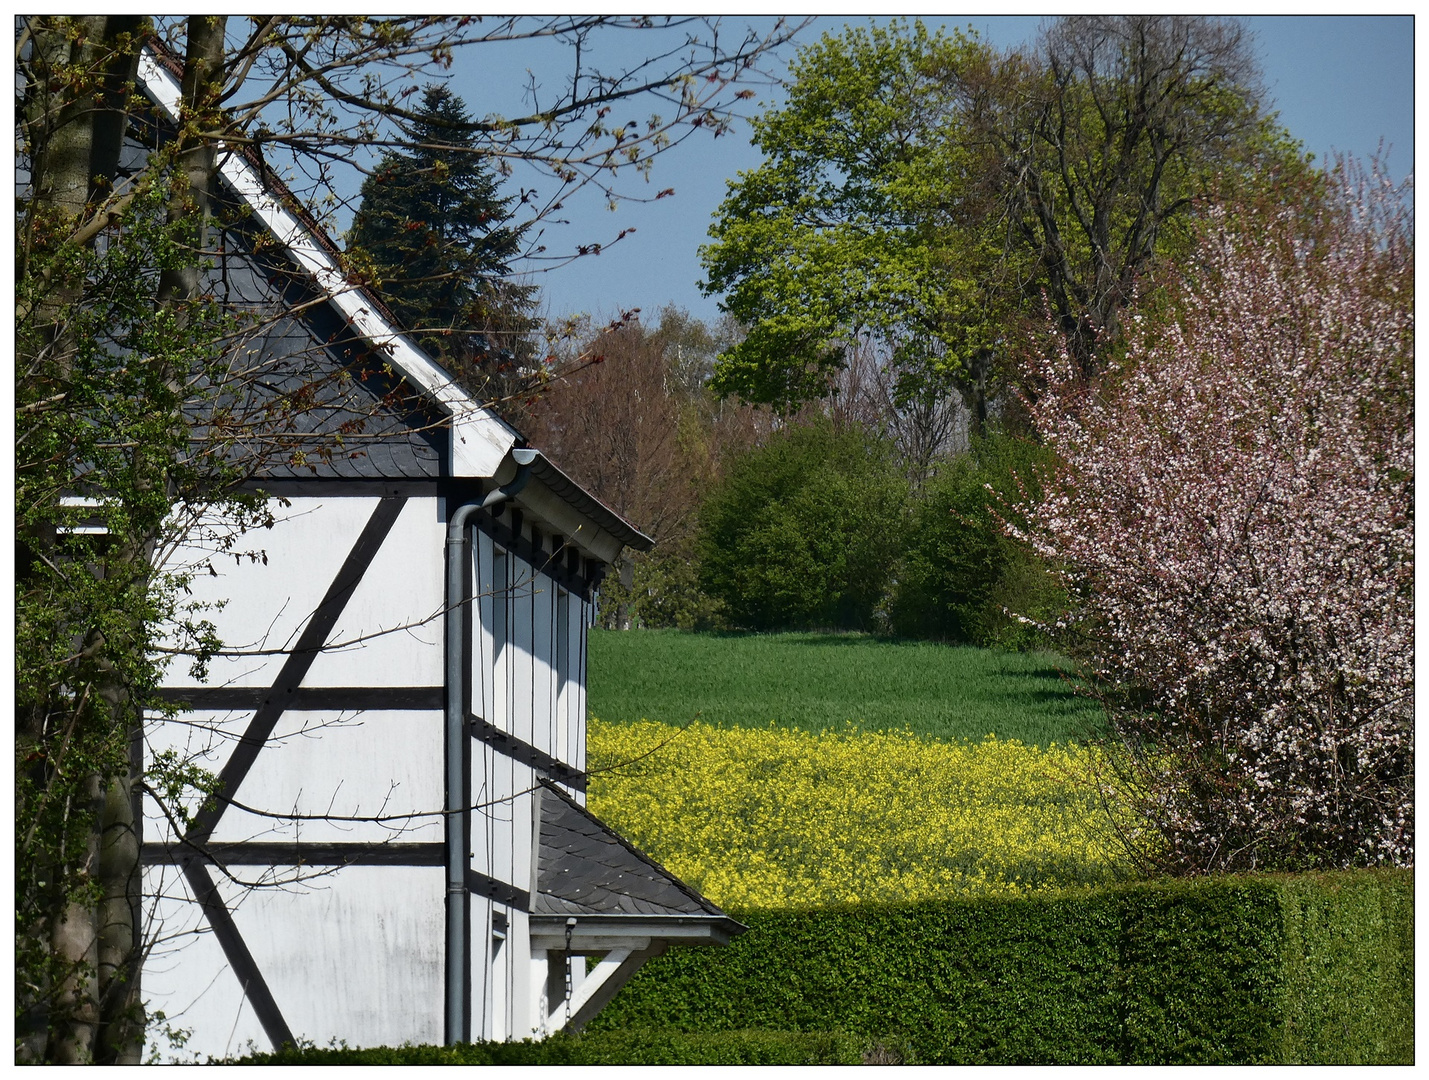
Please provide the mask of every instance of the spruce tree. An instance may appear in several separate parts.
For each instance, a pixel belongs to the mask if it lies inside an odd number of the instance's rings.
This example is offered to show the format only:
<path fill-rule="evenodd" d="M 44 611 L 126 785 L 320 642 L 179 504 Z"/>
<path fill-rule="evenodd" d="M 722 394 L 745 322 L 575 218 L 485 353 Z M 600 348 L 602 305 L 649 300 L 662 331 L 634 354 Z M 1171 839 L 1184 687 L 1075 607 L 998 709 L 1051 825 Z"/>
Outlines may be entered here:
<path fill-rule="evenodd" d="M 422 347 L 445 364 L 467 389 L 503 407 L 521 390 L 533 348 L 528 336 L 537 324 L 533 316 L 536 288 L 511 281 L 511 263 L 520 253 L 522 227 L 511 222 L 510 197 L 501 198 L 493 171 L 475 150 L 475 136 L 464 103 L 443 86 L 428 86 L 418 118 L 409 128 L 410 150 L 387 153 L 361 187 L 362 200 L 347 240 L 355 265 L 366 264 L 375 273 L 377 294 Z"/>

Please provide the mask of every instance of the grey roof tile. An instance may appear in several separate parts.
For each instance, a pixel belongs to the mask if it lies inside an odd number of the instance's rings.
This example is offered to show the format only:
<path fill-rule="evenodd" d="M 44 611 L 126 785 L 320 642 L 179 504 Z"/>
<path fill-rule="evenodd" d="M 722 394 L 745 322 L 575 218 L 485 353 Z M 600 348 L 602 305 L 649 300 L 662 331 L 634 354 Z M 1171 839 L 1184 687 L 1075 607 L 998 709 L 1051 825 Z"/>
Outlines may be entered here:
<path fill-rule="evenodd" d="M 552 783 L 543 782 L 536 896 L 533 900 L 532 914 L 573 915 L 592 914 L 725 916 L 719 908 L 615 833 Z"/>
<path fill-rule="evenodd" d="M 446 435 L 441 418 L 416 392 L 405 392 L 387 369 L 385 357 L 352 335 L 352 331 L 280 251 L 254 251 L 252 225 L 236 224 L 224 231 L 221 252 L 208 284 L 227 306 L 252 313 L 254 329 L 241 346 L 230 393 L 218 398 L 248 433 L 230 450 L 230 458 L 255 479 L 296 478 L 371 479 L 430 479 L 440 476 Z M 297 317 L 281 314 L 285 309 L 302 311 Z"/>

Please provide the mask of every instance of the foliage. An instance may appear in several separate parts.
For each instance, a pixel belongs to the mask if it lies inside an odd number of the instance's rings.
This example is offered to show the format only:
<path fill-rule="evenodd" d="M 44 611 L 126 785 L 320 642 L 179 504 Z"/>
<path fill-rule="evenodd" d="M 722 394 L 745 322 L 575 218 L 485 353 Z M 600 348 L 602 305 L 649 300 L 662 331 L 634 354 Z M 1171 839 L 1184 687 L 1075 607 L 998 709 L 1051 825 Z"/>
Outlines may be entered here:
<path fill-rule="evenodd" d="M 685 537 L 659 546 L 649 554 L 622 553 L 621 562 L 630 567 L 631 585 L 627 588 L 619 577 L 605 579 L 599 594 L 599 624 L 607 628 L 677 629 L 687 631 L 721 630 L 725 624 L 722 605 L 701 588 L 698 564 L 694 556 L 692 538 Z"/>
<path fill-rule="evenodd" d="M 991 286 L 998 250 L 986 205 L 955 179 L 984 171 L 965 142 L 946 137 L 942 128 L 955 106 L 934 70 L 973 63 L 987 51 L 973 36 L 934 34 L 896 22 L 888 28 L 851 28 L 802 49 L 791 68 L 786 104 L 755 120 L 753 140 L 766 155 L 764 164 L 733 182 L 702 256 L 708 273 L 705 291 L 726 293 L 728 309 L 750 328 L 747 338 L 721 356 L 715 389 L 788 410 L 829 392 L 828 374 L 844 365 L 849 351 L 866 335 L 879 343 L 911 396 L 928 383 L 960 389 L 980 418 L 985 418 L 989 355 L 998 335 L 1005 293 Z"/>
<path fill-rule="evenodd" d="M 1049 445 L 1066 463 L 1059 486 L 1033 514 L 1031 535 L 1043 554 L 1065 564 L 1078 606 L 1089 673 L 1103 686 L 1126 780 L 1161 835 L 1144 859 L 1173 872 L 1408 864 L 1413 858 L 1413 229 L 1409 197 L 1377 177 L 1327 205 L 1309 222 L 1277 207 L 1216 214 L 1196 256 L 1177 283 L 1173 317 L 1135 326 L 1125 360 L 1099 395 L 1083 395 L 1070 356 L 1048 366 L 1050 393 L 1035 413 Z"/>
<path fill-rule="evenodd" d="M 98 1055 L 121 1054 L 140 1022 L 129 955 L 129 905 L 135 885 L 131 746 L 147 712 L 167 711 L 155 692 L 166 663 L 157 646 L 178 647 L 200 668 L 217 644 L 204 614 L 183 602 L 188 566 L 157 573 L 149 557 L 157 538 L 192 523 L 195 502 L 216 508 L 240 528 L 266 522 L 266 509 L 224 487 L 238 476 L 217 435 L 203 447 L 189 446 L 192 379 L 222 386 L 229 372 L 225 353 L 237 325 L 206 301 L 155 311 L 155 282 L 190 260 L 190 230 L 166 221 L 166 194 L 157 188 L 137 200 L 95 248 L 56 252 L 38 225 L 31 233 L 30 268 L 18 283 L 19 300 L 32 314 L 17 324 L 15 520 L 16 526 L 16 811 L 17 1027 L 26 1040 L 47 1029 L 80 1030 Z M 186 771 L 156 762 L 149 779 L 159 788 L 170 787 Z M 106 910 L 107 934 L 91 921 L 96 907 Z"/>
<path fill-rule="evenodd" d="M 1240 23 L 1206 18 L 1076 16 L 1051 22 L 1034 48 L 1002 54 L 970 34 L 930 34 L 921 25 L 847 29 L 799 51 L 786 102 L 756 120 L 754 138 L 766 161 L 731 184 L 703 256 L 709 293 L 724 293 L 729 310 L 749 326 L 748 338 L 722 355 L 715 388 L 787 410 L 826 394 L 852 351 L 872 339 L 899 376 L 904 400 L 958 393 L 980 431 L 1031 324 L 1050 306 L 1085 377 L 1093 376 L 1119 333 L 1119 313 L 1159 260 L 1184 248 L 1186 227 L 1219 186 L 1250 189 L 1277 170 L 1304 171 L 1299 150 L 1263 111 L 1254 55 Z"/>
<path fill-rule="evenodd" d="M 840 1032 L 791 1032 L 759 1030 L 708 1032 L 687 1032 L 674 1029 L 607 1031 L 579 1035 L 559 1034 L 541 1041 L 361 1048 L 289 1047 L 277 1052 L 251 1055 L 232 1064 L 386 1065 L 653 1065 L 806 1065 L 861 1064 L 884 1048 L 859 1037 Z"/>
<path fill-rule="evenodd" d="M 735 912 L 751 929 L 723 950 L 677 950 L 648 963 L 591 1026 L 592 1033 L 663 1025 L 708 1032 L 754 1028 L 846 1031 L 903 1045 L 910 1060 L 928 1064 L 1409 1063 L 1413 1061 L 1413 882 L 1411 872 L 1361 871 L 1340 874 L 1163 881 L 1009 900 L 980 898 L 911 905 Z M 1334 1041 L 1306 1039 L 1305 1026 L 1344 1016 Z M 1347 941 L 1327 952 L 1336 926 Z M 1302 935 L 1314 923 L 1322 929 L 1312 942 Z M 1307 971 L 1302 948 L 1317 958 Z"/>
<path fill-rule="evenodd" d="M 1058 671 L 1067 661 L 1047 653 L 1017 653 L 850 635 L 806 634 L 746 635 L 647 631 L 625 634 L 594 630 L 589 633 L 589 709 L 610 724 L 646 718 L 677 727 L 696 717 L 713 726 L 765 729 L 770 723 L 816 735 L 826 730 L 900 731 L 906 728 L 923 737 L 976 742 L 989 735 L 1039 746 L 1078 741 L 1099 730 L 1102 710 L 1075 693 Z"/>
<path fill-rule="evenodd" d="M 474 394 L 484 399 L 506 401 L 517 391 L 516 369 L 532 366 L 535 288 L 511 281 L 513 263 L 522 253 L 522 228 L 511 226 L 513 196 L 501 197 L 491 163 L 474 153 L 478 138 L 464 103 L 442 85 L 428 85 L 416 117 L 405 125 L 412 149 L 388 152 L 362 184 L 360 204 L 348 237 L 349 258 L 358 266 L 371 266 L 376 292 L 427 353 L 443 362 Z"/>
<path fill-rule="evenodd" d="M 699 722 L 681 728 L 648 722 L 608 725 L 592 720 L 589 731 L 590 807 L 601 819 L 721 906 L 804 907 L 849 903 L 907 902 L 966 895 L 1008 895 L 1113 880 L 1125 871 L 1117 836 L 1105 825 L 1094 751 L 1054 745 L 1041 749 L 990 737 L 980 742 L 935 742 L 906 731 L 809 733 L 773 727 L 720 729 Z"/>
<path fill-rule="evenodd" d="M 698 547 L 702 588 L 722 602 L 732 625 L 755 629 L 822 628 L 869 629 L 875 625 L 875 609 L 883 597 L 900 540 L 907 486 L 894 463 L 889 445 L 860 428 L 837 430 L 825 420 L 783 429 L 758 448 L 731 462 L 724 478 L 701 507 Z"/>
<path fill-rule="evenodd" d="M 1250 34 L 1238 20 L 1187 16 L 1070 16 L 1049 23 L 1032 55 L 1000 57 L 991 69 L 967 68 L 945 73 L 962 88 L 971 136 L 1000 164 L 994 184 L 1017 242 L 1035 261 L 1032 298 L 1050 306 L 1084 380 L 1094 378 L 1120 338 L 1121 311 L 1139 291 L 1150 291 L 1155 264 L 1185 251 L 1193 223 L 1214 201 L 1218 190 L 1256 191 L 1281 174 L 1300 176 L 1307 170 L 1299 147 L 1263 108 L 1264 92 Z"/>
<path fill-rule="evenodd" d="M 1316 1064 L 1342 1062 L 1361 1064 L 1413 1061 L 1414 1054 L 1414 998 L 1406 989 L 1414 983 L 1414 891 L 1408 875 L 1384 873 L 1302 875 L 1285 881 L 1282 890 L 1287 965 L 1283 984 L 1288 1015 L 1281 1060 Z"/>
<path fill-rule="evenodd" d="M 890 628 L 900 636 L 943 639 L 985 646 L 1034 647 L 1048 643 L 1039 627 L 1055 619 L 1065 605 L 1065 597 L 1036 554 L 1006 534 L 1002 521 L 1015 508 L 1040 497 L 1037 475 L 1052 463 L 1047 450 L 1032 441 L 996 432 L 975 442 L 970 452 L 943 464 L 918 494 L 890 606 Z"/>

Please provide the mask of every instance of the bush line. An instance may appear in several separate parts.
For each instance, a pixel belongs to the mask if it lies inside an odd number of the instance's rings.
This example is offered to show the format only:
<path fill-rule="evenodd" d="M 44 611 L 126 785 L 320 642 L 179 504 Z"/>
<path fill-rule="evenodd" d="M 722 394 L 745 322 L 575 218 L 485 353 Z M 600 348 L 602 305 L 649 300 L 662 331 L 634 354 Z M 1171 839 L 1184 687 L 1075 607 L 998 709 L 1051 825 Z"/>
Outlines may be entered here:
<path fill-rule="evenodd" d="M 1413 871 L 1367 870 L 1320 874 L 1161 881 L 1015 899 L 966 899 L 910 905 L 735 913 L 751 930 L 724 950 L 676 950 L 646 966 L 592 1025 L 592 1033 L 661 1027 L 709 1033 L 742 1029 L 842 1031 L 902 1047 L 909 1059 L 927 1063 L 998 1064 L 1047 1063 L 1413 1063 Z"/>
<path fill-rule="evenodd" d="M 395 1064 L 534 1065 L 600 1064 L 713 1064 L 760 1065 L 898 1063 L 901 1059 L 896 1050 L 843 1032 L 724 1031 L 708 1033 L 690 1033 L 672 1030 L 607 1031 L 589 1035 L 557 1035 L 543 1041 L 364 1048 L 336 1047 L 286 1047 L 281 1051 L 244 1057 L 237 1064 Z"/>

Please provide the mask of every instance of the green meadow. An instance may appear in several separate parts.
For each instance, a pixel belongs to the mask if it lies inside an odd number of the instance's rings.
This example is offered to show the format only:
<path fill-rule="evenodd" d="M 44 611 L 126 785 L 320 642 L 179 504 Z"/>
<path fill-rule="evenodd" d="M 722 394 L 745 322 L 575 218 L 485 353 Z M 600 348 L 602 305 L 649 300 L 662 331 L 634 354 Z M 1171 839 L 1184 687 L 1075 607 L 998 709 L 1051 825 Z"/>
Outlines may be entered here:
<path fill-rule="evenodd" d="M 851 728 L 867 731 L 911 730 L 930 739 L 981 740 L 990 734 L 1041 746 L 1077 740 L 1098 728 L 1102 713 L 1094 703 L 1073 695 L 1071 682 L 1062 674 L 1067 662 L 1051 653 L 1017 653 L 913 641 L 894 641 L 855 634 L 704 634 L 648 630 L 618 632 L 592 629 L 589 636 L 589 714 L 610 723 L 646 719 L 680 726 L 693 718 L 723 727 L 789 727 L 814 733 Z"/>

